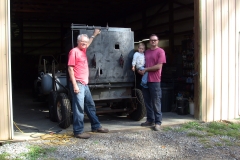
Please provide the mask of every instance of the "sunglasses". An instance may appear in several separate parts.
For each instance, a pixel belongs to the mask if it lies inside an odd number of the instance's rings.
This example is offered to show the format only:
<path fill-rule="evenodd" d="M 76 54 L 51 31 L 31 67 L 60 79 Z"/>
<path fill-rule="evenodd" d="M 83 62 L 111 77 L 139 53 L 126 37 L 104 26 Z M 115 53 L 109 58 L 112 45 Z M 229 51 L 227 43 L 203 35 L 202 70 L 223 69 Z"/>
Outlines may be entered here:
<path fill-rule="evenodd" d="M 150 42 L 155 42 L 159 40 L 154 39 L 156 40 L 150 40 Z"/>

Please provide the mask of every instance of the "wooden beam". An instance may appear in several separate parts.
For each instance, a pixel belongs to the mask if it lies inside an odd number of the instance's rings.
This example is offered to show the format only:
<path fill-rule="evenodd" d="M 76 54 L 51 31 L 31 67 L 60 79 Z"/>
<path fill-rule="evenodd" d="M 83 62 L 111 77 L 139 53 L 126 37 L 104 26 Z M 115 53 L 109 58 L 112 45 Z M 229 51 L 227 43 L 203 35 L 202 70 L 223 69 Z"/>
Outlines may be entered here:
<path fill-rule="evenodd" d="M 169 0 L 169 4 L 168 2 L 169 8 L 169 45 L 171 54 L 175 53 L 174 52 L 174 16 L 173 12 L 174 14 L 173 5 L 173 0 Z"/>
<path fill-rule="evenodd" d="M 158 36 L 159 36 L 160 39 L 164 39 L 162 38 L 167 39 L 169 39 L 169 32 L 156 32 L 158 33 L 154 33 Z M 180 32 L 176 32 L 175 31 L 174 36 L 181 35 L 186 35 L 193 34 L 193 30 L 187 30 L 185 31 Z M 139 35 L 135 36 L 135 41 L 139 41 L 149 36 L 149 34 L 137 34 Z"/>
<path fill-rule="evenodd" d="M 50 44 L 55 42 L 61 40 L 61 38 L 57 39 L 55 39 L 51 41 L 37 47 L 33 47 L 35 48 L 29 50 L 24 53 L 24 54 L 28 54 L 40 48 L 45 47 Z M 54 46 L 53 48 L 55 48 Z"/>
<path fill-rule="evenodd" d="M 176 4 L 177 4 L 186 8 L 191 9 L 189 10 L 194 10 L 194 6 L 192 7 L 193 6 L 189 6 L 183 3 L 179 2 L 175 0 L 172 2 Z"/>
<path fill-rule="evenodd" d="M 116 21 L 116 18 L 119 17 L 125 18 L 134 13 L 141 13 L 142 11 L 155 6 L 159 4 L 162 4 L 163 2 L 164 1 L 156 0 L 151 0 L 151 3 L 148 2 L 144 3 L 145 1 L 143 0 L 144 1 L 139 1 L 135 3 L 134 7 L 125 7 L 125 9 L 124 10 L 120 10 L 120 12 L 118 9 L 118 14 L 112 15 L 113 16 L 109 15 L 108 16 L 109 22 L 112 21 L 112 22 Z M 139 21 L 141 21 L 140 19 Z"/>
<path fill-rule="evenodd" d="M 150 18 L 158 16 L 162 16 L 170 14 L 169 13 L 169 11 L 163 11 L 165 12 L 161 12 L 158 14 L 146 17 L 147 19 Z M 141 22 L 141 19 L 140 19 L 138 20 L 137 20 L 127 23 L 128 26 L 135 23 Z M 184 9 L 186 7 L 181 7 L 183 6 L 175 8 L 174 7 L 173 11 L 176 11 Z M 191 3 L 189 4 L 187 5 L 190 6 L 194 5 L 195 4 Z"/>
<path fill-rule="evenodd" d="M 161 27 L 169 25 L 169 22 L 165 22 L 167 23 L 164 23 L 156 25 L 150 27 L 146 27 L 145 30 L 145 31 L 150 30 L 156 29 L 157 28 L 161 28 Z M 173 23 L 173 25 L 176 25 L 176 23 L 181 23 L 185 21 L 192 20 L 195 18 L 192 16 L 191 17 L 183 18 L 184 19 L 175 20 Z M 137 35 L 142 34 L 142 32 L 141 34 L 142 29 L 137 29 L 139 30 L 134 30 L 135 37 L 140 37 Z M 145 36 L 144 38 L 146 38 Z"/>
<path fill-rule="evenodd" d="M 142 11 L 142 28 L 140 32 L 144 34 L 146 32 L 146 28 L 148 24 L 147 25 L 146 18 L 146 9 Z"/>
<path fill-rule="evenodd" d="M 164 2 L 162 5 L 162 7 L 161 5 L 159 9 L 153 16 L 149 17 L 151 18 L 147 21 L 148 26 L 153 20 L 154 18 L 155 20 L 155 16 L 154 15 L 158 15 L 166 5 L 167 3 L 168 2 Z"/>

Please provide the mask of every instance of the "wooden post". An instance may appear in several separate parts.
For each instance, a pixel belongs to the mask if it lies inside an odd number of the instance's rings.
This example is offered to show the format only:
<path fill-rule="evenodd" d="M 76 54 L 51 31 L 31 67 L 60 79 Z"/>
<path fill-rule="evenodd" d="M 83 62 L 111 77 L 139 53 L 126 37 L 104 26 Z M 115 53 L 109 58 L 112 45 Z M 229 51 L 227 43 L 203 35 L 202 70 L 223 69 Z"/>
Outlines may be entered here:
<path fill-rule="evenodd" d="M 200 65 L 200 15 L 199 4 L 199 0 L 194 0 L 194 30 L 193 28 L 194 34 L 194 70 L 198 73 L 194 78 L 194 118 L 199 119 L 200 119 L 200 105 L 201 90 L 202 92 L 200 85 Z"/>
<path fill-rule="evenodd" d="M 174 22 L 173 24 L 174 20 L 173 7 L 173 0 L 170 0 L 169 3 L 169 42 L 170 54 L 173 54 L 174 52 L 174 24 L 173 26 Z"/>

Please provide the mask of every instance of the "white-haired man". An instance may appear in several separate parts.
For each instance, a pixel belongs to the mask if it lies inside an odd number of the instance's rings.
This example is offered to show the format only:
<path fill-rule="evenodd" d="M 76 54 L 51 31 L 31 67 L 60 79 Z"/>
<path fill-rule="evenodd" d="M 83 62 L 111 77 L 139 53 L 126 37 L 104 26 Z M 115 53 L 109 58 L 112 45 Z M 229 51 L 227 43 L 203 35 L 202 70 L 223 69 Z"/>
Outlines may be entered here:
<path fill-rule="evenodd" d="M 88 63 L 86 52 L 87 49 L 97 35 L 101 33 L 99 29 L 95 29 L 93 35 L 90 39 L 86 34 L 82 34 L 77 37 L 77 47 L 73 48 L 69 53 L 68 62 L 68 70 L 70 78 L 70 89 L 72 96 L 72 100 L 73 122 L 73 129 L 74 135 L 76 138 L 80 138 L 85 139 L 90 138 L 90 134 L 85 133 L 83 132 L 84 128 L 84 111 L 86 112 L 89 119 L 90 119 L 92 132 L 96 132 L 105 133 L 109 132 L 109 130 L 102 127 L 96 115 L 96 111 L 95 104 L 94 102 L 90 91 L 88 85 L 89 72 Z"/>

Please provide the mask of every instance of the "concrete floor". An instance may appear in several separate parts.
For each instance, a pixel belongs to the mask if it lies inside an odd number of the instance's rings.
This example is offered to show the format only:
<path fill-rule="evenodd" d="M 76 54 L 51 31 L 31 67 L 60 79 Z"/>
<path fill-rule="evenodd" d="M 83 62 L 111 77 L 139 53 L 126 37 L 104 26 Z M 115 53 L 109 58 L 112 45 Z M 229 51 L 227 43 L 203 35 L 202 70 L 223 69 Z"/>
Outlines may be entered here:
<path fill-rule="evenodd" d="M 40 134 L 52 132 L 61 131 L 60 133 L 68 132 L 72 132 L 72 125 L 68 128 L 64 130 L 60 128 L 56 122 L 53 122 L 48 119 L 48 110 L 46 102 L 41 102 L 33 98 L 31 91 L 25 90 L 13 90 L 13 113 L 14 129 L 15 131 L 14 136 L 14 140 L 18 141 L 19 140 L 31 140 L 38 139 Z M 104 115 L 99 115 L 99 119 L 103 127 L 108 128 L 112 132 L 116 131 L 129 130 L 133 130 L 148 129 L 140 126 L 140 123 L 145 122 L 147 118 L 144 118 L 140 121 L 134 121 L 126 117 L 127 116 L 118 117 L 112 114 L 108 114 Z M 163 121 L 162 126 L 167 126 L 180 124 L 192 121 L 196 121 L 195 120 L 192 115 L 179 115 L 174 112 L 163 112 Z M 91 131 L 90 123 L 87 118 L 85 121 L 85 132 Z"/>

